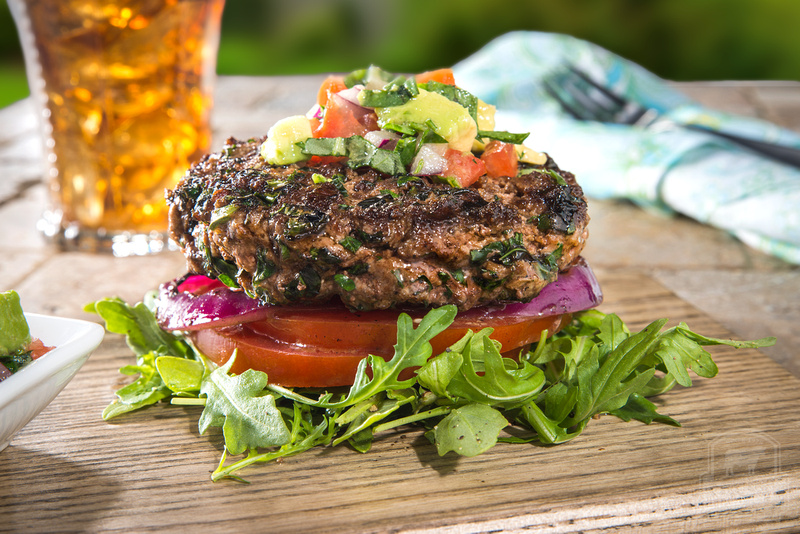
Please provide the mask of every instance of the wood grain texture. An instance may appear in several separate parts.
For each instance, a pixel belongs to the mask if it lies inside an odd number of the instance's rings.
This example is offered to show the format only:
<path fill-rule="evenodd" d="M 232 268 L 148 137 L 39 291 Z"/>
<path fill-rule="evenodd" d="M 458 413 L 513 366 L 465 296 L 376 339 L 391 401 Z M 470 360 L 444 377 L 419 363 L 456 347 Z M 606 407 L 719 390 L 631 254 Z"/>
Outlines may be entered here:
<path fill-rule="evenodd" d="M 327 448 L 244 470 L 249 485 L 228 481 L 213 483 L 209 477 L 218 462 L 222 447 L 220 434 L 197 435 L 198 408 L 160 405 L 105 423 L 99 415 L 123 379 L 116 369 L 132 360 L 121 336 L 110 335 L 58 398 L 14 439 L 0 457 L 0 531 L 19 532 L 81 531 L 268 532 L 483 532 L 487 531 L 616 532 L 644 529 L 650 532 L 699 531 L 761 532 L 792 531 L 800 514 L 800 381 L 758 351 L 711 347 L 721 373 L 712 380 L 697 379 L 691 389 L 677 389 L 657 399 L 661 411 L 683 422 L 682 428 L 622 422 L 609 416 L 592 422 L 577 440 L 554 447 L 502 444 L 476 458 L 440 457 L 419 431 L 387 432 L 365 456 L 345 447 Z M 692 328 L 708 335 L 726 336 L 722 328 L 643 274 L 597 272 L 607 297 L 602 309 L 615 312 L 636 329 L 660 317 L 687 321 Z"/>

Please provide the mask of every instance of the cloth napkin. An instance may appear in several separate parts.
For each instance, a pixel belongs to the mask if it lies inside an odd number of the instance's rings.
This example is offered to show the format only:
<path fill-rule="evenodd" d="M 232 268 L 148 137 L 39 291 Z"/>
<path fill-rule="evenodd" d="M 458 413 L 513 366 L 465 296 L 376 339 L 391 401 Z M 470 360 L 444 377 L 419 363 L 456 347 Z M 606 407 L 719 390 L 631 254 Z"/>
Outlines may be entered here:
<path fill-rule="evenodd" d="M 497 128 L 517 132 L 532 132 L 525 145 L 549 153 L 562 168 L 574 172 L 588 197 L 628 199 L 645 208 L 681 214 L 725 230 L 752 247 L 791 263 L 800 264 L 800 170 L 759 155 L 709 134 L 681 128 L 653 129 L 631 126 L 577 121 L 570 118 L 542 88 L 541 78 L 567 63 L 573 63 L 615 91 L 680 122 L 692 122 L 757 139 L 800 147 L 800 135 L 766 121 L 725 113 L 699 105 L 642 67 L 593 44 L 566 35 L 536 32 L 514 32 L 501 36 L 453 67 L 457 83 L 488 103 L 497 106 Z"/>

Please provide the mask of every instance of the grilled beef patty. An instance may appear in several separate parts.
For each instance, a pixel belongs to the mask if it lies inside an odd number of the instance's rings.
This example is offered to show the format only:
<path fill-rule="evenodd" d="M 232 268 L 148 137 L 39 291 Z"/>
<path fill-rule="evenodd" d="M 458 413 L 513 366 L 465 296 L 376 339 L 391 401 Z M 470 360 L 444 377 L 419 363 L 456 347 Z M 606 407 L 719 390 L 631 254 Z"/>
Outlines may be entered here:
<path fill-rule="evenodd" d="M 243 142 L 230 138 L 221 153 L 209 155 L 193 167 L 173 191 L 167 191 L 171 236 L 182 248 L 191 272 L 209 275 L 238 286 L 266 303 L 283 305 L 340 298 L 350 308 L 360 310 L 456 304 L 460 310 L 491 303 L 529 300 L 577 259 L 587 239 L 588 209 L 581 189 L 571 173 L 561 171 L 550 159 L 545 166 L 522 166 L 519 177 L 482 178 L 469 188 L 458 188 L 423 177 L 391 177 L 368 168 L 352 169 L 343 164 L 269 166 L 258 154 L 263 138 Z"/>

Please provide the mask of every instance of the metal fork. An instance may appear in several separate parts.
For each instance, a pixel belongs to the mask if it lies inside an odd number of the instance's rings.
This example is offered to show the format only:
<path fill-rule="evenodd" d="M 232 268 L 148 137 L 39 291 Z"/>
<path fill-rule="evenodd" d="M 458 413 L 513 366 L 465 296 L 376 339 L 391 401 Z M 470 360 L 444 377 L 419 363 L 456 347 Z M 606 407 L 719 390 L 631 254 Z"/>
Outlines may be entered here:
<path fill-rule="evenodd" d="M 613 123 L 650 127 L 668 122 L 657 110 L 643 106 L 612 91 L 583 71 L 571 65 L 553 73 L 543 79 L 543 89 L 559 103 L 563 110 L 577 120 Z M 726 139 L 757 153 L 787 164 L 800 168 L 800 149 L 788 146 L 756 140 L 735 135 L 694 124 L 676 124 L 681 127 L 714 135 Z"/>

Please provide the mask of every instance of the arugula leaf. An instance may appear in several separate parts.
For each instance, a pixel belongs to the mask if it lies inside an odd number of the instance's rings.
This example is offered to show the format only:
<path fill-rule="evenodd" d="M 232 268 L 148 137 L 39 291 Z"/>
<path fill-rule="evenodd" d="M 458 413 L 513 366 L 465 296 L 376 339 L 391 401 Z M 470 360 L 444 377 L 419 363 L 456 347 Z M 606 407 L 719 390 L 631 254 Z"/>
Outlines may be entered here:
<path fill-rule="evenodd" d="M 472 403 L 465 406 L 455 409 L 440 422 L 436 426 L 434 431 L 435 441 L 439 455 L 442 456 L 449 451 L 453 451 L 461 455 L 469 457 L 478 455 L 490 449 L 496 444 L 500 431 L 508 425 L 508 420 L 497 410 L 482 403 Z"/>
<path fill-rule="evenodd" d="M 650 369 L 640 372 L 635 369 L 655 340 L 666 320 L 666 318 L 652 323 L 640 332 L 624 340 L 606 355 L 601 363 L 593 358 L 587 359 L 585 365 L 581 365 L 578 371 L 579 393 L 572 422 L 576 423 L 597 414 L 613 410 L 625 405 L 630 394 L 645 386 L 655 373 L 655 369 Z"/>
<path fill-rule="evenodd" d="M 126 342 L 130 349 L 138 356 L 154 351 L 164 354 L 185 357 L 191 352 L 185 341 L 176 336 L 164 331 L 160 328 L 152 311 L 142 301 L 132 307 L 119 298 L 106 298 L 86 305 L 84 311 L 98 314 L 105 322 L 107 331 L 126 335 Z"/>
<path fill-rule="evenodd" d="M 563 422 L 573 409 L 577 401 L 578 387 L 565 384 L 564 382 L 556 382 L 544 392 L 543 399 L 545 415 L 550 419 L 558 423 Z"/>
<path fill-rule="evenodd" d="M 417 371 L 417 379 L 418 383 L 438 396 L 442 397 L 451 398 L 450 393 L 447 388 L 451 381 L 461 369 L 464 360 L 461 351 L 464 349 L 453 346 L 446 351 L 430 360 Z M 463 345 L 471 338 L 471 332 L 458 343 Z"/>
<path fill-rule="evenodd" d="M 709 378 L 717 375 L 718 369 L 708 352 L 702 349 L 702 345 L 726 345 L 738 348 L 756 348 L 773 345 L 776 339 L 772 337 L 749 341 L 739 341 L 711 338 L 692 332 L 685 323 L 681 323 L 663 334 L 660 340 L 656 353 L 677 383 L 685 387 L 691 386 L 691 380 L 686 369 L 690 369 L 699 376 Z"/>
<path fill-rule="evenodd" d="M 670 417 L 663 415 L 657 413 L 655 404 L 648 400 L 643 396 L 637 393 L 633 393 L 629 398 L 627 403 L 622 407 L 616 410 L 609 412 L 626 422 L 635 419 L 650 425 L 653 421 L 673 426 L 680 427 L 680 423 Z"/>
<path fill-rule="evenodd" d="M 497 342 L 488 337 L 494 330 L 487 328 L 471 336 L 463 351 L 463 361 L 461 369 L 450 381 L 447 386 L 448 393 L 452 396 L 492 406 L 499 406 L 509 409 L 523 404 L 529 401 L 540 391 L 545 381 L 544 372 L 524 361 L 517 368 L 516 363 L 501 356 Z M 510 370 L 506 368 L 506 362 L 514 367 Z M 480 365 L 476 371 L 476 363 Z"/>
<path fill-rule="evenodd" d="M 202 383 L 200 394 L 206 396 L 206 404 L 199 421 L 199 431 L 201 435 L 211 426 L 222 426 L 226 449 L 233 454 L 239 454 L 250 448 L 284 445 L 290 441 L 290 435 L 282 416 L 275 403 L 275 398 L 269 394 L 261 395 L 267 383 L 267 374 L 250 369 L 239 375 L 229 375 L 228 372 L 235 358 L 231 357 L 226 365 L 212 372 Z"/>
<path fill-rule="evenodd" d="M 104 409 L 101 417 L 105 420 L 154 404 L 170 396 L 172 392 L 164 383 L 156 368 L 155 362 L 158 355 L 152 351 L 138 357 L 136 365 L 123 366 L 120 370 L 121 374 L 131 375 L 140 374 L 137 380 L 121 388 L 116 391 L 117 399 Z"/>
<path fill-rule="evenodd" d="M 312 407 L 301 403 L 293 403 L 293 416 L 291 420 L 291 429 L 289 441 L 278 449 L 259 454 L 256 448 L 251 448 L 246 458 L 224 466 L 228 450 L 224 451 L 217 469 L 213 472 L 211 477 L 214 482 L 226 478 L 231 478 L 244 482 L 246 482 L 232 473 L 255 463 L 263 463 L 301 453 L 314 447 L 330 443 L 335 428 L 330 417 L 323 414 L 320 421 L 315 424 L 313 420 Z"/>
<path fill-rule="evenodd" d="M 337 424 L 349 423 L 348 428 L 331 442 L 334 446 L 346 440 L 356 438 L 361 453 L 367 451 L 372 440 L 372 427 L 379 421 L 383 420 L 403 406 L 413 402 L 416 397 L 415 391 L 408 390 L 390 391 L 392 395 L 384 394 L 378 395 L 368 400 L 366 407 L 359 407 L 358 414 L 349 414 L 346 418 L 347 412 L 343 413 L 335 420 Z"/>
<path fill-rule="evenodd" d="M 165 386 L 175 393 L 190 393 L 200 391 L 203 380 L 206 374 L 206 367 L 200 361 L 170 356 L 161 356 L 155 359 L 156 370 L 161 377 Z"/>
<path fill-rule="evenodd" d="M 529 403 L 521 408 L 523 418 L 537 434 L 538 439 L 545 444 L 560 444 L 575 438 L 583 431 L 589 419 L 584 420 L 580 422 L 571 430 L 562 426 L 559 421 L 554 420 L 545 415 L 539 406 L 535 403 Z"/>
<path fill-rule="evenodd" d="M 443 331 L 453 322 L 457 310 L 455 306 L 449 305 L 429 311 L 421 320 L 419 325 L 415 330 L 411 316 L 402 312 L 398 319 L 398 333 L 394 356 L 388 362 L 379 356 L 369 355 L 359 363 L 353 385 L 344 400 L 331 403 L 324 400 L 314 404 L 320 407 L 333 408 L 349 406 L 364 400 L 384 389 L 401 389 L 412 386 L 416 379 L 398 380 L 399 374 L 408 367 L 418 367 L 424 365 L 433 352 L 429 341 Z M 371 369 L 373 377 L 370 379 L 367 373 L 367 369 Z"/>

